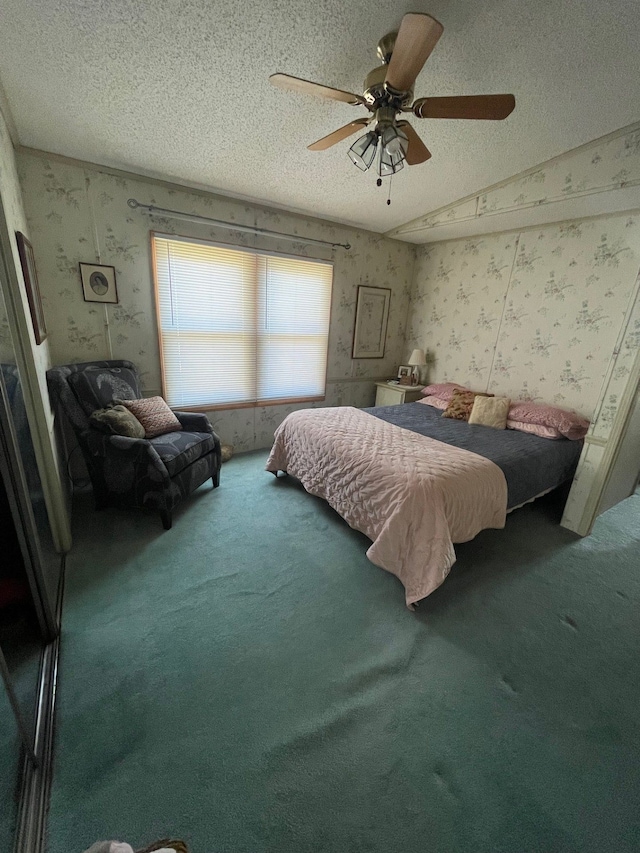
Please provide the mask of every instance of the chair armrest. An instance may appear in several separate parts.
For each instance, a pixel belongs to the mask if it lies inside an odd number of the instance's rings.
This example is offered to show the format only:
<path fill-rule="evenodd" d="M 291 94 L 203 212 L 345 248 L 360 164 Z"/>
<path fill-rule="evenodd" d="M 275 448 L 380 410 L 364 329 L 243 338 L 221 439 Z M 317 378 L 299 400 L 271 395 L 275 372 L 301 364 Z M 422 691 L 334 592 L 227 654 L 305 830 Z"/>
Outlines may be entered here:
<path fill-rule="evenodd" d="M 194 432 L 207 433 L 211 435 L 214 441 L 214 447 L 217 460 L 218 470 L 221 465 L 221 442 L 219 437 L 215 432 L 207 416 L 202 413 L 173 411 L 184 430 L 188 432 Z"/>
<path fill-rule="evenodd" d="M 204 413 L 194 412 L 182 412 L 173 410 L 173 412 L 179 421 L 184 431 L 209 433 L 215 435 L 213 428 L 208 418 Z"/>
<path fill-rule="evenodd" d="M 113 460 L 119 458 L 132 462 L 136 465 L 152 465 L 164 479 L 168 477 L 167 469 L 152 444 L 147 439 L 136 439 L 124 436 L 103 434 L 96 430 L 90 429 L 84 432 L 84 437 L 88 451 L 90 455 Z"/>

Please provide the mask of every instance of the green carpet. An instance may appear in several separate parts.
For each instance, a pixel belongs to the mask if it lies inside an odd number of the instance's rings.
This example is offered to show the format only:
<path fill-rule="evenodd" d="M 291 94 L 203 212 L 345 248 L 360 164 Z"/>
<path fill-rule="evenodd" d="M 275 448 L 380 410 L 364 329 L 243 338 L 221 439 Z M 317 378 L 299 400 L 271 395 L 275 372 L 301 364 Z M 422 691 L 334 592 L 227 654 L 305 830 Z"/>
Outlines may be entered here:
<path fill-rule="evenodd" d="M 12 849 L 16 826 L 19 794 L 19 777 L 21 765 L 21 742 L 18 730 L 14 721 L 13 712 L 3 685 L 0 679 L 0 850 L 8 852 Z"/>
<path fill-rule="evenodd" d="M 221 488 L 204 487 L 177 512 L 172 531 L 163 532 L 158 519 L 141 513 L 76 511 L 74 549 L 68 560 L 54 778 L 49 825 L 49 853 L 79 853 L 97 838 L 121 838 L 137 846 L 166 835 L 186 838 L 193 853 L 356 853 L 584 851 L 637 851 L 640 847 L 640 498 L 634 496 L 599 519 L 593 537 L 581 540 L 558 526 L 559 508 L 552 495 L 511 514 L 505 531 L 488 531 L 457 549 L 458 561 L 446 583 L 414 613 L 406 610 L 401 583 L 366 560 L 367 538 L 353 531 L 323 502 L 304 493 L 296 481 L 263 473 L 264 451 L 237 457 L 223 467 Z"/>

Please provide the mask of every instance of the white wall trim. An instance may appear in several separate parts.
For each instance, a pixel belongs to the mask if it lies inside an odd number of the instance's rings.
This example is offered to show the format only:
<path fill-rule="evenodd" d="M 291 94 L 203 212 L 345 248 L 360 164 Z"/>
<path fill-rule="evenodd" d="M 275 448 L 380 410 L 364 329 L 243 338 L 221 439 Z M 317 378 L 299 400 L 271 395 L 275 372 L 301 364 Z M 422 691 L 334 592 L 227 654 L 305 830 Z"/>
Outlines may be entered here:
<path fill-rule="evenodd" d="M 617 457 L 635 403 L 638 386 L 640 382 L 640 350 L 636 355 L 635 361 L 620 401 L 609 437 L 606 443 L 602 458 L 595 474 L 593 484 L 586 501 L 580 522 L 575 532 L 582 536 L 588 535 L 591 531 L 597 517 L 597 512 L 613 466 Z"/>

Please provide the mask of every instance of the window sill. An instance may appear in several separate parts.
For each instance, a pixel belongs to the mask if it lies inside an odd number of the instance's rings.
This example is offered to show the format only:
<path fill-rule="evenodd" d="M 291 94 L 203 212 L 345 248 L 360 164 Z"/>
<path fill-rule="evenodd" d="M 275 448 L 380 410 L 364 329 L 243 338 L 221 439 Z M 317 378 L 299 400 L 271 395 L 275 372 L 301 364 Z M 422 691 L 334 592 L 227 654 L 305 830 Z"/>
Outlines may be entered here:
<path fill-rule="evenodd" d="M 323 401 L 327 398 L 324 396 L 285 398 L 274 400 L 233 403 L 201 405 L 197 406 L 171 406 L 175 411 L 186 412 L 201 412 L 220 411 L 251 408 L 259 408 L 280 405 L 293 405 L 302 403 L 319 402 Z"/>

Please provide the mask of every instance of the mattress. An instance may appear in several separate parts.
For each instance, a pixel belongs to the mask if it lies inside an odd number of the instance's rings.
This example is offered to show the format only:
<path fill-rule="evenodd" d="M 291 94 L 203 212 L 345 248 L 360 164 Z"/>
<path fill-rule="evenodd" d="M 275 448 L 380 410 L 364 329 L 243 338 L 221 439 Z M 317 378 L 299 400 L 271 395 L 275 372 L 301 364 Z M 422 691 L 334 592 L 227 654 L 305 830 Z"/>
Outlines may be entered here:
<path fill-rule="evenodd" d="M 560 439 L 552 440 L 515 430 L 501 430 L 442 417 L 442 411 L 423 403 L 416 403 L 368 408 L 364 411 L 387 422 L 419 434 L 480 455 L 493 462 L 501 469 L 506 479 L 508 492 L 507 508 L 512 509 L 559 486 L 573 477 L 582 450 L 583 440 Z"/>

